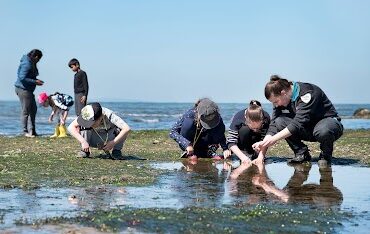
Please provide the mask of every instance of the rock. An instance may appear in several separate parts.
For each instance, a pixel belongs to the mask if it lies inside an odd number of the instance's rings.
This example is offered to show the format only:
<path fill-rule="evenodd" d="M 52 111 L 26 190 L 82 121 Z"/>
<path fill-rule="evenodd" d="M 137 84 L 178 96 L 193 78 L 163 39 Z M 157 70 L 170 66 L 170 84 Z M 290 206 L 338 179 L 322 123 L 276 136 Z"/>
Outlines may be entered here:
<path fill-rule="evenodd" d="M 155 140 L 154 139 L 153 144 L 158 144 L 159 142 L 159 140 Z"/>
<path fill-rule="evenodd" d="M 365 108 L 360 108 L 356 110 L 353 115 L 356 118 L 370 118 L 370 110 Z"/>

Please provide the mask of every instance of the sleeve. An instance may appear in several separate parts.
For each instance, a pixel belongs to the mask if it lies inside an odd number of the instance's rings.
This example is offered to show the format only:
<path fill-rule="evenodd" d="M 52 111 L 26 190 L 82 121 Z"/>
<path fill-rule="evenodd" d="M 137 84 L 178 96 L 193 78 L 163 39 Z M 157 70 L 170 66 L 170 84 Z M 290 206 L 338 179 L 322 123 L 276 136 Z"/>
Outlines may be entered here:
<path fill-rule="evenodd" d="M 281 110 L 276 107 L 274 107 L 272 113 L 272 115 L 270 123 L 267 131 L 265 135 L 274 135 L 278 132 L 277 127 L 275 121 L 275 119 L 281 115 Z"/>
<path fill-rule="evenodd" d="M 104 112 L 110 122 L 114 125 L 120 129 L 123 129 L 126 125 L 127 127 L 127 123 L 120 117 L 112 111 L 105 108 L 104 107 Z"/>
<path fill-rule="evenodd" d="M 263 123 L 261 131 L 261 137 L 264 138 L 267 134 L 267 130 L 268 132 L 269 127 L 271 120 L 270 122 L 270 117 L 268 113 L 265 111 L 263 111 L 264 117 Z"/>
<path fill-rule="evenodd" d="M 82 76 L 81 78 L 83 87 L 85 92 L 84 91 L 84 96 L 85 96 L 87 97 L 89 89 L 88 81 L 86 72 L 83 72 Z"/>
<path fill-rule="evenodd" d="M 312 110 L 313 112 L 318 104 L 319 101 L 313 93 L 312 91 L 309 92 L 303 95 L 297 100 L 296 109 L 296 113 L 291 123 L 288 124 L 287 128 L 292 135 L 295 135 L 301 129 L 306 127 L 309 122 L 310 124 L 312 114 Z"/>
<path fill-rule="evenodd" d="M 237 145 L 239 137 L 239 129 L 240 121 L 237 115 L 238 114 L 235 114 L 232 119 L 228 132 L 226 140 L 227 140 L 227 145 L 229 149 L 234 145 Z"/>
<path fill-rule="evenodd" d="M 57 94 L 55 95 L 54 95 L 51 97 L 55 105 L 59 108 L 63 110 L 68 110 L 68 107 L 66 105 L 65 106 L 63 102 L 64 98 L 61 94 Z"/>
<path fill-rule="evenodd" d="M 177 142 L 184 151 L 190 144 L 191 146 L 191 142 L 181 135 L 180 133 L 183 123 L 185 119 L 189 114 L 190 109 L 189 111 L 182 115 L 175 123 L 171 129 L 170 132 L 169 136 Z"/>
<path fill-rule="evenodd" d="M 221 127 L 222 125 L 221 130 L 221 134 L 220 143 L 221 147 L 224 151 L 228 149 L 228 147 L 226 143 L 225 132 L 225 126 L 222 119 L 221 118 L 221 123 L 219 124 L 222 124 Z"/>
<path fill-rule="evenodd" d="M 28 72 L 32 69 L 32 67 L 31 63 L 27 62 L 24 62 L 20 64 L 20 66 L 18 76 L 21 83 L 26 85 L 27 87 L 27 84 L 35 84 L 37 80 L 27 77 Z"/>

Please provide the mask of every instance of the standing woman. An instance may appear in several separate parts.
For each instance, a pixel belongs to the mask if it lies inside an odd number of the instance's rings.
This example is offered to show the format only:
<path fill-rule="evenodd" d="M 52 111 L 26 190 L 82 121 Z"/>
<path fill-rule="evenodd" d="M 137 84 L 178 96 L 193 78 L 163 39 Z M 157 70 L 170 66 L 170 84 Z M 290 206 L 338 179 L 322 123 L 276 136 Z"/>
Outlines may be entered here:
<path fill-rule="evenodd" d="M 170 137 L 176 141 L 184 152 L 183 157 L 187 157 L 191 159 L 196 159 L 199 157 L 205 157 L 219 159 L 221 158 L 216 155 L 216 151 L 220 145 L 223 150 L 223 156 L 226 157 L 230 156 L 230 152 L 227 148 L 225 134 L 225 126 L 219 113 L 219 108 L 214 102 L 207 98 L 203 98 L 198 101 L 193 108 L 189 109 L 173 126 L 170 133 Z"/>
<path fill-rule="evenodd" d="M 285 139 L 295 154 L 294 158 L 289 161 L 292 163 L 300 163 L 311 160 L 311 156 L 308 148 L 302 141 L 306 141 L 319 142 L 321 151 L 319 158 L 319 164 L 324 166 L 331 163 L 334 143 L 343 133 L 343 126 L 340 121 L 337 111 L 325 93 L 317 86 L 313 84 L 300 82 L 292 82 L 273 74 L 265 87 L 265 97 L 274 105 L 272 118 L 269 129 L 265 138 L 260 142 L 254 144 L 253 147 L 258 150 L 271 146 L 280 140 Z"/>
<path fill-rule="evenodd" d="M 251 100 L 248 108 L 241 110 L 234 115 L 231 122 L 227 137 L 227 144 L 229 149 L 240 159 L 242 163 L 246 163 L 252 160 L 256 160 L 256 162 L 262 163 L 264 159 L 264 155 L 262 154 L 259 155 L 252 147 L 253 144 L 257 142 L 262 140 L 266 135 L 270 122 L 270 117 L 268 113 L 262 109 L 260 101 L 255 100 Z"/>
<path fill-rule="evenodd" d="M 40 74 L 38 73 L 37 64 L 42 57 L 42 53 L 39 49 L 34 49 L 27 54 L 22 56 L 17 74 L 18 75 L 17 79 L 15 83 L 15 91 L 20 101 L 22 110 L 21 113 L 21 119 L 23 130 L 24 135 L 27 137 L 33 137 L 37 136 L 35 123 L 35 119 L 37 111 L 37 107 L 34 94 L 33 93 L 36 87 L 36 85 L 41 86 L 44 82 L 36 78 Z M 31 124 L 30 128 L 28 128 L 28 123 L 29 119 Z"/>

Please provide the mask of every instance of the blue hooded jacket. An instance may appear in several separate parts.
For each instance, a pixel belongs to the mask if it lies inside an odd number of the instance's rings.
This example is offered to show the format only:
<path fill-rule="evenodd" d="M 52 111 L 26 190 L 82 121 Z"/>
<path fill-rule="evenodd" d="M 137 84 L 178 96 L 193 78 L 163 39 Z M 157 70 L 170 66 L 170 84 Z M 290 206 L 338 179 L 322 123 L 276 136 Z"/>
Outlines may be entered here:
<path fill-rule="evenodd" d="M 35 90 L 36 86 L 36 78 L 38 75 L 38 70 L 35 63 L 32 62 L 30 58 L 26 55 L 23 55 L 23 56 L 20 61 L 20 66 L 19 64 L 17 75 L 17 79 L 15 83 L 15 87 L 16 87 L 33 92 Z"/>

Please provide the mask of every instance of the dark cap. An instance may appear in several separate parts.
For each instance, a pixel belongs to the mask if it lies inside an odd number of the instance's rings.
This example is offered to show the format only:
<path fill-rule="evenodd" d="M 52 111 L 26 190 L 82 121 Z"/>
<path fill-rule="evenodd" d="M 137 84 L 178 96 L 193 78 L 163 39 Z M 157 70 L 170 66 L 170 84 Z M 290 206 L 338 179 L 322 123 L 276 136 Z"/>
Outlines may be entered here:
<path fill-rule="evenodd" d="M 200 118 L 200 122 L 202 126 L 206 129 L 211 129 L 217 126 L 220 122 L 221 116 L 220 118 L 219 110 L 218 106 L 214 102 L 207 98 L 203 98 L 205 99 L 201 99 L 197 107 L 197 111 Z"/>
<path fill-rule="evenodd" d="M 100 104 L 96 102 L 95 103 L 91 103 L 82 108 L 81 113 L 78 117 L 77 119 L 77 123 L 81 126 L 85 128 L 90 128 L 94 123 L 102 114 L 102 108 Z"/>

